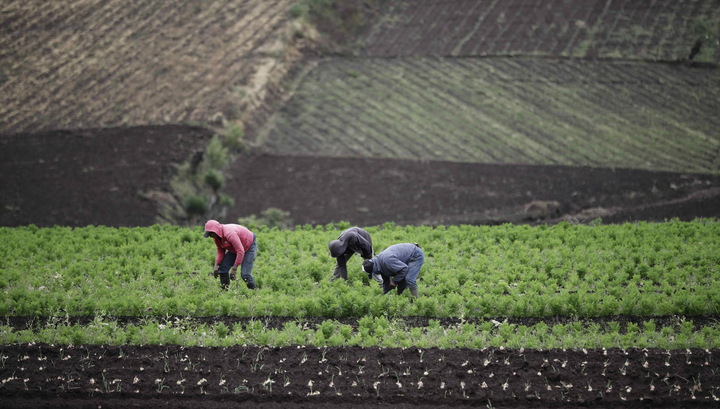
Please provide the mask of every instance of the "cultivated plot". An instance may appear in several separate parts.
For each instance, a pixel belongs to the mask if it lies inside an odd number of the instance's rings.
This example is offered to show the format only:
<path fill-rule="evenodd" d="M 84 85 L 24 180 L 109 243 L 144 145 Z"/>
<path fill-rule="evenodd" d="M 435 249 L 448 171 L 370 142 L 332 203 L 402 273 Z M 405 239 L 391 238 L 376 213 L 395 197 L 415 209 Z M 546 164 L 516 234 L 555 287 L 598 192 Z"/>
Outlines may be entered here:
<path fill-rule="evenodd" d="M 503 56 L 521 55 L 633 59 L 638 60 L 681 60 L 690 58 L 701 61 L 720 62 L 717 26 L 720 21 L 720 0 L 652 1 L 614 0 L 584 0 L 578 1 L 552 0 L 542 1 L 504 0 L 481 1 L 469 0 L 427 0 L 421 1 L 391 0 L 384 3 L 376 20 L 358 38 L 352 49 L 359 56 Z"/>
<path fill-rule="evenodd" d="M 489 163 L 609 167 L 698 172 L 713 172 L 720 169 L 719 102 L 715 96 L 720 90 L 720 71 L 676 65 L 580 60 L 541 60 L 529 58 L 475 59 L 402 58 L 398 59 L 357 58 L 329 58 L 298 80 L 294 94 L 259 134 L 258 141 L 276 153 L 289 154 L 442 160 Z"/>

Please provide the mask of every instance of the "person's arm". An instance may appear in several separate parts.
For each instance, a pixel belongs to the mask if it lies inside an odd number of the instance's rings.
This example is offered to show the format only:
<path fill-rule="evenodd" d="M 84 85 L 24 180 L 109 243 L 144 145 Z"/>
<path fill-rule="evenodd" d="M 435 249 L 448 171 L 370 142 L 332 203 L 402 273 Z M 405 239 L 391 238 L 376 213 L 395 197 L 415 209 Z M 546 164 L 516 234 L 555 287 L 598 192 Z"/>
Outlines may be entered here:
<path fill-rule="evenodd" d="M 242 244 L 238 234 L 232 234 L 226 237 L 226 239 L 231 244 L 233 249 L 235 250 L 236 256 L 235 262 L 230 271 L 230 275 L 233 280 L 236 277 L 237 269 L 242 262 L 244 258 L 245 250 Z"/>
<path fill-rule="evenodd" d="M 215 242 L 217 252 L 213 270 L 214 273 L 218 271 L 220 263 L 223 259 L 225 254 L 225 250 L 222 248 L 220 239 L 214 239 L 214 244 Z"/>

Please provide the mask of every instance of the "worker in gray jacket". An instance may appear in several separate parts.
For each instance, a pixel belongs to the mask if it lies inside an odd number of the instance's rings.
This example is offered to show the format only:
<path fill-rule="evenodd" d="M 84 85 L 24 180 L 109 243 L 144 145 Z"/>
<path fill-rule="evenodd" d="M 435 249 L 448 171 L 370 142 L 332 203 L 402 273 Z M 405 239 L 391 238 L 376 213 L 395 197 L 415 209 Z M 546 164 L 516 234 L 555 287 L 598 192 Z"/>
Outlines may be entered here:
<path fill-rule="evenodd" d="M 375 257 L 363 262 L 363 271 L 377 280 L 376 276 L 380 276 L 383 283 L 383 294 L 386 294 L 394 288 L 397 289 L 398 294 L 402 294 L 405 288 L 409 288 L 411 295 L 417 299 L 418 293 L 417 281 L 420 270 L 424 262 L 424 253 L 417 244 L 409 243 L 402 243 L 390 246 Z"/>
<path fill-rule="evenodd" d="M 336 264 L 331 277 L 331 282 L 338 278 L 348 279 L 347 274 L 347 261 L 351 258 L 353 254 L 358 253 L 364 259 L 369 259 L 373 257 L 373 250 L 371 236 L 366 230 L 358 227 L 352 227 L 345 230 L 339 235 L 338 239 L 329 242 L 329 247 L 330 255 L 336 259 Z"/>

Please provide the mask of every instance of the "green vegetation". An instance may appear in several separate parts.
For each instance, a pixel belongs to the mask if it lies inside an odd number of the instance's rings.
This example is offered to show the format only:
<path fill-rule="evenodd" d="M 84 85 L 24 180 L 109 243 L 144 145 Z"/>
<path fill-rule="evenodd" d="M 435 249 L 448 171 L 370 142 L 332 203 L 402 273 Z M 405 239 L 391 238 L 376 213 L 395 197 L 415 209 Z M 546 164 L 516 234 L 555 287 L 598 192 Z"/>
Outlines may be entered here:
<path fill-rule="evenodd" d="M 716 21 L 712 21 L 705 18 L 697 18 L 692 21 L 690 32 L 691 34 L 692 47 L 690 49 L 688 58 L 698 61 L 713 61 L 715 55 L 720 47 L 720 22 Z"/>
<path fill-rule="evenodd" d="M 413 302 L 410 296 L 381 295 L 381 290 L 359 270 L 359 259 L 351 260 L 348 282 L 328 281 L 334 261 L 328 254 L 327 243 L 348 225 L 298 226 L 293 230 L 259 227 L 255 276 L 261 290 L 251 291 L 234 284 L 229 291 L 220 291 L 218 282 L 209 275 L 215 252 L 211 241 L 202 239 L 201 229 L 166 226 L 142 228 L 38 228 L 33 226 L 0 229 L 0 289 L 6 295 L 0 302 L 0 315 L 45 317 L 52 322 L 35 329 L 0 328 L 2 342 L 37 340 L 63 342 L 74 337 L 83 342 L 143 343 L 147 342 L 218 345 L 229 343 L 285 344 L 299 342 L 317 345 L 379 345 L 475 346 L 479 343 L 509 346 L 556 347 L 572 344 L 590 347 L 639 345 L 672 347 L 703 346 L 717 347 L 717 326 L 693 329 L 693 324 L 659 328 L 652 322 L 654 316 L 694 316 L 720 313 L 720 291 L 715 280 L 720 271 L 720 221 L 700 220 L 691 223 L 679 222 L 609 225 L 502 226 L 398 227 L 391 224 L 369 228 L 377 252 L 396 242 L 419 241 L 427 255 L 421 274 L 420 298 Z M 638 337 L 629 337 L 615 328 L 566 324 L 525 326 L 494 322 L 505 317 L 611 317 L 621 314 L 643 318 L 643 330 L 627 328 Z M 281 330 L 266 328 L 260 322 L 228 331 L 181 323 L 170 329 L 163 317 L 229 316 L 246 317 L 278 316 L 295 318 Z M 474 317 L 479 321 L 451 328 L 406 328 L 393 317 Z M 62 319 L 73 316 L 96 316 L 103 324 L 80 334 L 80 327 Z M 146 317 L 147 323 L 121 327 L 106 316 Z M 328 317 L 328 321 L 313 329 L 301 325 L 304 317 Z M 355 329 L 331 320 L 335 317 L 358 317 L 360 325 Z"/>
<path fill-rule="evenodd" d="M 292 220 L 290 213 L 281 209 L 271 207 L 262 211 L 260 216 L 252 215 L 238 219 L 238 223 L 254 230 L 262 226 L 269 228 L 289 229 L 293 227 Z"/>
<path fill-rule="evenodd" d="M 263 291 L 252 292 L 239 286 L 228 292 L 219 292 L 217 281 L 207 278 L 216 252 L 211 241 L 202 237 L 200 228 L 162 227 L 113 229 L 104 227 L 39 229 L 31 227 L 0 230 L 3 236 L 0 287 L 9 296 L 0 302 L 0 315 L 94 315 L 101 311 L 110 315 L 190 315 L 359 317 L 363 316 L 496 317 L 502 316 L 529 317 L 564 315 L 592 317 L 626 314 L 638 316 L 720 314 L 720 290 L 714 285 L 720 264 L 720 222 L 703 220 L 692 223 L 641 224 L 583 226 L 566 224 L 536 227 L 521 226 L 379 227 L 369 228 L 377 252 L 396 242 L 419 242 L 428 256 L 422 271 L 421 299 L 412 304 L 410 297 L 379 297 L 379 289 L 351 264 L 348 284 L 328 281 L 334 261 L 327 252 L 327 243 L 338 235 L 343 225 L 299 227 L 292 231 L 260 227 L 257 231 L 259 249 L 254 274 Z"/>
<path fill-rule="evenodd" d="M 547 324 L 543 322 L 533 325 L 521 325 L 489 320 L 478 324 L 464 323 L 444 327 L 438 320 L 430 320 L 427 327 L 411 327 L 400 321 L 381 317 L 362 317 L 355 326 L 329 319 L 310 327 L 301 320 L 287 322 L 280 328 L 270 328 L 260 320 L 252 320 L 246 323 L 237 323 L 229 327 L 222 322 L 215 324 L 195 324 L 179 318 L 150 318 L 139 324 L 123 325 L 111 318 L 98 317 L 88 325 L 70 324 L 59 318 L 32 329 L 18 330 L 6 325 L 0 325 L 0 344 L 41 342 L 52 344 L 66 344 L 152 345 L 173 344 L 192 346 L 268 345 L 276 346 L 309 345 L 320 347 L 333 346 L 448 348 L 482 348 L 491 347 L 548 349 L 553 348 L 625 348 L 629 347 L 675 349 L 720 347 L 720 324 L 695 329 L 692 321 L 679 321 L 674 325 L 658 327 L 651 318 L 640 325 L 630 323 L 626 331 L 621 331 L 619 323 L 612 321 L 604 328 L 596 324 L 585 325 L 580 321 L 563 324 Z"/>
<path fill-rule="evenodd" d="M 277 153 L 440 160 L 488 163 L 582 166 L 717 173 L 716 153 L 720 147 L 718 107 L 714 95 L 720 92 L 720 71 L 677 66 L 636 64 L 627 62 L 599 64 L 580 61 L 538 61 L 530 59 L 364 59 L 328 58 L 301 80 L 292 99 L 261 132 L 259 141 Z"/>
<path fill-rule="evenodd" d="M 334 52 L 342 48 L 347 40 L 353 37 L 358 29 L 367 23 L 367 11 L 375 6 L 378 0 L 345 1 L 341 0 L 296 0 L 288 10 L 288 14 L 294 21 L 294 37 L 299 38 L 309 38 L 324 51 Z"/>
<path fill-rule="evenodd" d="M 225 208 L 234 204 L 234 199 L 222 191 L 225 184 L 225 178 L 224 173 L 237 153 L 247 151 L 246 146 L 243 141 L 244 133 L 242 125 L 228 122 L 220 132 L 211 138 L 202 154 L 193 159 L 178 166 L 177 173 L 170 183 L 176 202 L 168 202 L 160 203 L 159 210 L 159 221 L 177 224 L 197 224 L 201 218 L 218 218 Z"/>

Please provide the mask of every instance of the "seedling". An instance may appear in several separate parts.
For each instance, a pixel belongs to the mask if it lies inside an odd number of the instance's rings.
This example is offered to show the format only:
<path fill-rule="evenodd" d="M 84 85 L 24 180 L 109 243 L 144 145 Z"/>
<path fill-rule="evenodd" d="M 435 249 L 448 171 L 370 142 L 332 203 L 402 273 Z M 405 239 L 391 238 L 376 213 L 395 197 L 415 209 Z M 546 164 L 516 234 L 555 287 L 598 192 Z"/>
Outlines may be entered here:
<path fill-rule="evenodd" d="M 250 390 L 251 389 L 244 385 L 240 385 L 235 388 L 234 389 L 234 393 L 237 394 L 243 392 L 249 392 Z"/>
<path fill-rule="evenodd" d="M 276 381 L 272 380 L 271 376 L 269 375 L 267 379 L 262 384 L 265 390 L 267 390 L 270 392 L 272 392 L 272 386 L 275 382 Z"/>
<path fill-rule="evenodd" d="M 319 394 L 319 391 L 313 391 L 313 386 L 314 384 L 312 380 L 309 380 L 308 384 L 309 390 L 308 396 L 311 396 Z"/>
<path fill-rule="evenodd" d="M 166 388 L 170 388 L 168 386 L 164 384 L 165 377 L 161 379 L 157 379 L 155 380 L 156 390 L 159 394 L 160 393 Z"/>

